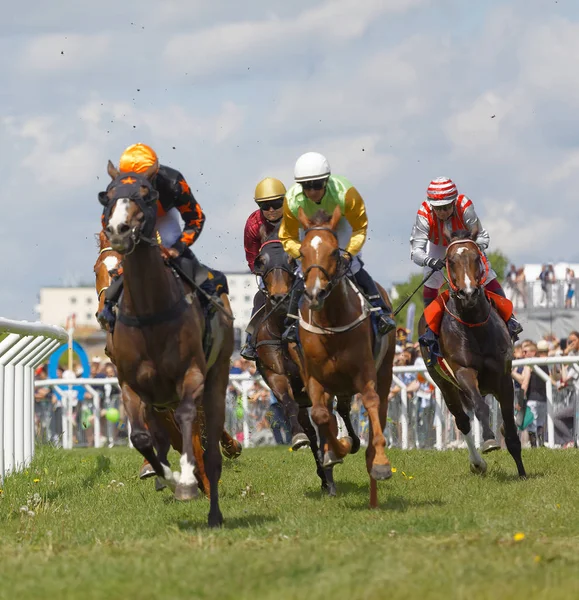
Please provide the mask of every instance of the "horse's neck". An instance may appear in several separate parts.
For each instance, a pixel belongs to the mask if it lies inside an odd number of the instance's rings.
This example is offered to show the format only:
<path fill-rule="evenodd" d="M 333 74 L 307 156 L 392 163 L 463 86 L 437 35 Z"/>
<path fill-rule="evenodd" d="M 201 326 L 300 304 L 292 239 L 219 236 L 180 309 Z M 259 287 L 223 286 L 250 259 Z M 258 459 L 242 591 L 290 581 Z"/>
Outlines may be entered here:
<path fill-rule="evenodd" d="M 124 285 L 123 307 L 128 313 L 138 315 L 149 315 L 169 308 L 176 303 L 182 293 L 174 276 L 166 266 L 158 248 L 144 243 L 139 243 L 131 254 L 125 256 L 123 261 Z"/>
<path fill-rule="evenodd" d="M 326 299 L 322 309 L 318 312 L 312 313 L 316 325 L 327 327 L 336 327 L 348 325 L 361 314 L 361 306 L 359 297 L 345 277 L 342 277 Z M 309 314 L 309 309 L 306 303 L 306 320 L 310 321 Z"/>

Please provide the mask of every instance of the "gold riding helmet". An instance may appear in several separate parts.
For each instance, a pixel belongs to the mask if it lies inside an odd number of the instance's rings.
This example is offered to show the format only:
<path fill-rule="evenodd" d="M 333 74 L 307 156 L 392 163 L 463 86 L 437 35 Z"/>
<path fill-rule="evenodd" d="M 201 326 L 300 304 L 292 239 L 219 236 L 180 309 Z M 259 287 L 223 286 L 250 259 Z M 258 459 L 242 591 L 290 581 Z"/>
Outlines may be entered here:
<path fill-rule="evenodd" d="M 269 201 L 285 197 L 286 189 L 283 183 L 279 180 L 274 178 L 268 177 L 258 183 L 255 190 L 254 199 L 258 204 Z"/>

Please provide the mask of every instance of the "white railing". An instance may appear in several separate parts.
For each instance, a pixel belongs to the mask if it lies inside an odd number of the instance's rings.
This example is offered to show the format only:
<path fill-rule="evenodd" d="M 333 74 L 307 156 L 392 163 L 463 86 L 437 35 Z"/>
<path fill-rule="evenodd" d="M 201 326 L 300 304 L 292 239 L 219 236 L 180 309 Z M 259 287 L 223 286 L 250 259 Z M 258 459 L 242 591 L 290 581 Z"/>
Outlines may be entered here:
<path fill-rule="evenodd" d="M 14 321 L 0 318 L 0 481 L 4 478 L 5 474 L 20 469 L 29 464 L 34 452 L 34 368 L 58 347 L 67 341 L 68 336 L 64 329 L 36 322 Z"/>
<path fill-rule="evenodd" d="M 399 416 L 395 424 L 400 433 L 396 445 L 403 449 L 414 447 L 425 447 L 418 439 L 418 404 L 420 399 L 415 396 L 410 400 L 408 389 L 400 376 L 406 373 L 419 373 L 434 386 L 433 409 L 431 413 L 434 437 L 434 441 L 431 447 L 442 450 L 462 441 L 456 435 L 453 418 L 446 406 L 440 390 L 434 384 L 425 367 L 419 366 L 402 367 L 397 365 L 394 369 L 394 384 L 400 388 L 399 399 Z M 90 444 L 100 448 L 103 442 L 101 419 L 103 398 L 106 405 L 111 406 L 109 399 L 111 387 L 102 398 L 95 387 L 114 386 L 118 391 L 118 382 L 116 378 L 96 378 L 92 379 L 60 380 L 40 380 L 35 382 L 36 387 L 50 386 L 62 394 L 63 408 L 62 412 L 63 424 L 62 446 L 66 448 L 73 448 L 75 444 L 75 424 L 78 431 L 79 423 L 77 398 L 72 386 L 83 386 L 92 398 L 91 413 L 93 417 L 94 441 Z M 242 414 L 239 418 L 235 417 L 236 406 L 229 405 L 226 426 L 232 435 L 239 433 L 245 448 L 253 445 L 256 431 L 256 423 L 251 411 L 250 389 L 255 383 L 268 389 L 260 378 L 244 373 L 239 375 L 230 375 L 230 386 L 236 390 Z M 552 380 L 538 365 L 570 365 L 579 372 L 579 357 L 550 357 L 518 360 L 513 362 L 513 366 L 533 365 L 535 371 L 546 383 L 547 407 L 547 445 L 553 448 L 555 439 L 554 426 L 554 393 Z M 489 398 L 492 424 L 498 429 L 500 422 L 498 402 Z M 475 416 L 473 426 L 475 441 L 479 447 L 482 440 L 481 428 Z M 359 421 L 363 411 L 352 411 L 353 420 Z M 112 436 L 108 434 L 106 438 L 112 441 Z"/>

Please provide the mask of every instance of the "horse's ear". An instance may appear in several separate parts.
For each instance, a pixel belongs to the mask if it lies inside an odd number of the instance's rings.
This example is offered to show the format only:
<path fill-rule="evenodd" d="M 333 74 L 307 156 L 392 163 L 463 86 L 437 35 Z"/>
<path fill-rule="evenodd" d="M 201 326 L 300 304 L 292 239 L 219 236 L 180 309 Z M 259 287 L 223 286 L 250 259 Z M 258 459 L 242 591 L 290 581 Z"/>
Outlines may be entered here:
<path fill-rule="evenodd" d="M 159 167 L 158 158 L 153 165 L 152 165 L 145 171 L 143 175 L 149 180 L 150 180 L 155 176 L 159 169 Z"/>
<path fill-rule="evenodd" d="M 304 211 L 302 207 L 299 207 L 298 212 L 298 219 L 302 226 L 306 230 L 310 228 L 311 224 Z"/>
<path fill-rule="evenodd" d="M 112 180 L 114 180 L 118 177 L 120 173 L 119 172 L 115 167 L 113 163 L 109 160 L 107 166 L 107 171 Z"/>
<path fill-rule="evenodd" d="M 332 230 L 336 230 L 342 216 L 340 206 L 336 206 L 334 210 L 330 221 L 329 226 Z"/>
<path fill-rule="evenodd" d="M 102 205 L 106 207 L 108 205 L 109 201 L 109 197 L 107 192 L 105 191 L 101 191 L 103 192 L 99 192 L 98 197 L 99 201 Z"/>

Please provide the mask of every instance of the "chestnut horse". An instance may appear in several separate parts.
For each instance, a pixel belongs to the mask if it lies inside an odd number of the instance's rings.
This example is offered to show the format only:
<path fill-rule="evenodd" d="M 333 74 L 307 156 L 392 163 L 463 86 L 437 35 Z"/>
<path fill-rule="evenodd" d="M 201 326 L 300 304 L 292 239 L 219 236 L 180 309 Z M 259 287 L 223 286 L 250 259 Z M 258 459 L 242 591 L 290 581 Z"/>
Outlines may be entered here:
<path fill-rule="evenodd" d="M 207 438 L 204 456 L 210 494 L 209 527 L 221 526 L 223 519 L 219 506 L 218 485 L 222 464 L 219 442 L 223 429 L 225 413 L 225 397 L 229 376 L 229 365 L 234 343 L 232 322 L 219 309 L 211 318 L 212 347 L 207 358 L 202 343 L 205 326 L 205 317 L 197 294 L 191 293 L 166 263 L 154 233 L 158 195 L 150 182 L 159 166 L 155 164 L 143 174 L 120 174 L 109 160 L 108 172 L 112 180 L 106 191 L 99 194 L 99 200 L 105 207 L 103 217 L 105 233 L 113 249 L 123 255 L 124 291 L 119 303 L 118 320 L 112 336 L 112 344 L 123 400 L 131 426 L 131 442 L 153 468 L 158 478 L 172 489 L 179 500 L 189 500 L 197 496 L 198 484 L 194 474 L 196 463 L 193 447 L 193 435 L 200 436 L 199 428 L 194 427 L 199 406 L 203 406 Z M 181 435 L 181 473 L 173 473 L 166 459 L 166 452 L 155 453 L 155 448 L 168 448 L 170 441 L 166 430 L 160 427 L 151 432 L 146 424 L 157 423 L 156 414 L 172 410 Z M 229 309 L 228 297 L 223 294 L 220 301 Z"/>
<path fill-rule="evenodd" d="M 386 442 L 383 432 L 386 425 L 388 398 L 392 380 L 392 372 L 395 349 L 395 331 L 391 332 L 382 338 L 376 360 L 373 354 L 374 337 L 369 308 L 360 292 L 347 276 L 348 264 L 343 259 L 338 243 L 337 228 L 342 216 L 340 208 L 336 207 L 331 217 L 321 210 L 310 220 L 300 207 L 298 217 L 305 232 L 301 246 L 301 264 L 305 286 L 304 297 L 299 313 L 299 336 L 301 344 L 301 356 L 295 344 L 290 346 L 292 355 L 301 365 L 303 379 L 312 404 L 312 419 L 327 442 L 324 447 L 324 467 L 341 461 L 352 449 L 351 437 L 339 439 L 335 417 L 332 413 L 332 402 L 335 395 L 351 397 L 359 392 L 368 415 L 370 428 L 369 443 L 366 452 L 366 465 L 370 480 L 370 507 L 377 507 L 377 494 L 376 481 L 390 478 L 392 474 L 390 463 L 385 453 Z M 387 293 L 379 287 L 385 302 L 389 304 Z"/>
<path fill-rule="evenodd" d="M 446 251 L 446 263 L 450 292 L 448 300 L 443 302 L 444 312 L 440 326 L 440 349 L 449 371 L 450 378 L 444 378 L 433 364 L 428 369 L 433 380 L 441 390 L 448 408 L 454 416 L 458 429 L 462 432 L 468 447 L 471 472 L 476 473 L 486 473 L 487 465 L 477 449 L 472 435 L 470 419 L 464 409 L 474 411 L 483 428 L 483 452 L 499 449 L 490 426 L 489 409 L 483 397 L 487 394 L 492 394 L 498 399 L 503 419 L 506 446 L 514 460 L 520 477 L 527 477 L 521 458 L 521 445 L 514 419 L 514 389 L 511 377 L 511 365 L 513 357 L 513 345 L 505 322 L 485 294 L 484 286 L 487 264 L 475 241 L 477 232 L 458 231 L 453 233 Z M 419 325 L 419 330 L 424 331 L 425 321 L 424 314 Z M 423 355 L 428 351 L 421 347 Z"/>
<path fill-rule="evenodd" d="M 104 232 L 103 230 L 97 235 L 98 241 L 99 253 L 93 269 L 94 270 L 98 304 L 97 314 L 103 310 L 105 299 L 105 292 L 109 287 L 114 276 L 122 273 L 122 256 L 113 250 Z M 237 458 L 242 452 L 242 445 L 224 429 L 220 441 L 223 454 L 226 458 L 233 459 Z M 173 416 L 170 412 L 164 416 L 158 415 L 163 424 L 169 431 L 169 436 L 171 440 L 171 444 L 177 452 L 181 453 L 180 434 Z M 195 447 L 195 451 L 200 482 L 205 493 L 209 496 L 209 486 L 204 467 L 202 449 Z M 155 475 L 154 470 L 145 459 L 139 473 L 140 479 L 145 479 Z M 107 334 L 107 340 L 105 352 L 114 364 L 115 363 L 112 344 L 112 336 L 106 328 Z M 204 433 L 204 417 L 202 411 L 199 411 L 199 426 Z M 163 489 L 164 486 L 157 485 L 157 489 Z"/>
<path fill-rule="evenodd" d="M 323 490 L 327 490 L 330 495 L 335 495 L 336 490 L 331 467 L 324 469 L 322 465 L 323 459 L 318 444 L 317 435 L 309 416 L 308 409 L 311 405 L 310 399 L 305 391 L 298 366 L 289 356 L 287 345 L 281 340 L 288 308 L 289 296 L 296 281 L 295 271 L 296 263 L 285 252 L 278 236 L 279 225 L 268 236 L 263 228 L 260 232 L 262 239 L 262 245 L 254 264 L 254 274 L 261 276 L 264 288 L 260 291 L 265 295 L 265 305 L 255 316 L 256 324 L 253 328 L 254 332 L 258 357 L 256 363 L 258 370 L 282 406 L 290 424 L 293 449 L 305 438 L 305 433 L 314 457 Z M 342 394 L 338 397 L 337 408 L 353 441 L 353 453 L 360 448 L 360 441 L 353 428 L 350 418 L 350 397 Z"/>

